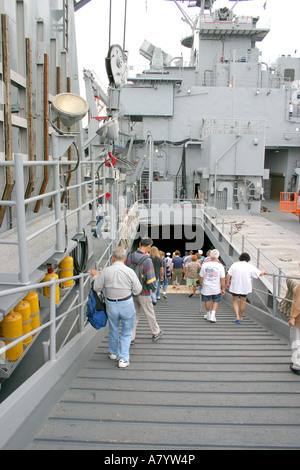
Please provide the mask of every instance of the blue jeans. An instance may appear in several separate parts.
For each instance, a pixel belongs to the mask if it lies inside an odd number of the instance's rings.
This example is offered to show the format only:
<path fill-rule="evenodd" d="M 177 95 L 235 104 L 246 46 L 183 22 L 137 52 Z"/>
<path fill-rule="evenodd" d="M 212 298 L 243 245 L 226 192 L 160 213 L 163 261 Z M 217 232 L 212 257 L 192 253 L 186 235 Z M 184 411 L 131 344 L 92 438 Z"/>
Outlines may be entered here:
<path fill-rule="evenodd" d="M 210 301 L 212 299 L 213 302 L 220 302 L 221 298 L 221 294 L 207 295 L 203 295 L 202 293 L 202 301 L 207 302 L 205 301 Z"/>
<path fill-rule="evenodd" d="M 132 333 L 134 327 L 136 314 L 133 298 L 123 301 L 110 301 L 106 298 L 106 308 L 109 325 L 109 333 L 108 350 L 109 354 L 117 355 L 119 361 L 121 358 L 125 361 L 129 361 L 129 351 Z M 119 325 L 121 321 L 121 335 L 119 339 Z"/>
<path fill-rule="evenodd" d="M 163 283 L 163 292 L 166 292 L 168 287 L 168 279 L 164 279 L 163 281 L 159 280 L 158 282 L 157 293 L 156 292 L 157 298 L 160 298 L 160 288 Z"/>
<path fill-rule="evenodd" d="M 157 298 L 158 288 L 157 289 L 158 284 L 158 280 L 157 280 L 155 281 L 154 282 L 154 283 L 156 287 L 156 291 L 154 292 L 150 291 L 150 295 L 152 300 L 152 302 L 156 303 L 157 302 Z"/>

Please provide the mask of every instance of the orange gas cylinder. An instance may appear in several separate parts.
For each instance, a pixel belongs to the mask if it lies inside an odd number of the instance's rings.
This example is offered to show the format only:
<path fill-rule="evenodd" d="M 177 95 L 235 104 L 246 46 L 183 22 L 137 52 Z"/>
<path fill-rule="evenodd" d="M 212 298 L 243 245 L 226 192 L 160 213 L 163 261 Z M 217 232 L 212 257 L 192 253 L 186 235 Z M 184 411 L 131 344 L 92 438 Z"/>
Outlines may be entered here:
<path fill-rule="evenodd" d="M 22 336 L 22 318 L 21 314 L 13 310 L 7 315 L 6 315 L 0 325 L 0 334 L 2 338 L 6 345 L 19 338 Z M 10 349 L 6 351 L 6 356 L 9 361 L 15 361 L 19 359 L 23 352 L 23 342 L 21 341 L 20 343 Z"/>
<path fill-rule="evenodd" d="M 37 329 L 40 325 L 40 318 L 39 305 L 38 294 L 34 291 L 30 291 L 27 295 L 24 299 L 24 300 L 29 302 L 31 311 L 31 324 L 32 330 L 33 330 Z"/>
<path fill-rule="evenodd" d="M 60 268 L 59 274 L 59 278 L 61 279 L 71 277 L 73 276 L 73 258 L 70 256 L 66 256 L 61 262 L 59 265 L 59 270 Z M 70 281 L 61 282 L 61 284 L 60 284 L 62 288 L 67 288 L 72 286 L 74 282 L 74 280 L 68 280 Z"/>
<path fill-rule="evenodd" d="M 51 265 L 48 269 L 48 273 L 47 274 L 43 280 L 43 282 L 47 282 L 52 280 L 54 279 L 58 279 L 58 275 L 57 274 L 53 272 L 53 268 Z M 46 286 L 48 287 L 44 287 L 43 292 L 44 296 L 48 298 L 50 298 L 50 287 Z M 56 304 L 58 303 L 60 298 L 59 289 L 59 285 L 57 285 L 55 290 L 56 294 Z"/>
<path fill-rule="evenodd" d="M 31 309 L 29 301 L 23 300 L 14 308 L 15 312 L 19 312 L 22 316 L 22 329 L 23 335 L 27 334 L 28 333 L 32 330 L 31 319 Z M 31 336 L 24 340 L 24 344 L 27 345 L 32 341 L 32 336 Z"/>

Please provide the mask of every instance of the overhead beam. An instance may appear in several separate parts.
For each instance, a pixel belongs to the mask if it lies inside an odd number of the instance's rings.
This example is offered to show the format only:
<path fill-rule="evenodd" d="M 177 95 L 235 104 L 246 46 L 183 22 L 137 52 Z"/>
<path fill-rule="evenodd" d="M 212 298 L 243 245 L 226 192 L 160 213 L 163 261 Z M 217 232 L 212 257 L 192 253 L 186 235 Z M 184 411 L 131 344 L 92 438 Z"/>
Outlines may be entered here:
<path fill-rule="evenodd" d="M 77 11 L 91 1 L 92 0 L 74 0 L 74 8 L 75 12 Z"/>

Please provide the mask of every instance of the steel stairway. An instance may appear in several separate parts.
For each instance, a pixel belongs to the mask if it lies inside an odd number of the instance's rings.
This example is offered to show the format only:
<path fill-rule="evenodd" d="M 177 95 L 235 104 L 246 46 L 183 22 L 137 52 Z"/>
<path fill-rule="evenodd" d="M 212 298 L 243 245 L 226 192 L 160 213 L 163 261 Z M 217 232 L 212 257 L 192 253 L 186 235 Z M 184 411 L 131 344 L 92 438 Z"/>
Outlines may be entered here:
<path fill-rule="evenodd" d="M 107 358 L 107 335 L 98 345 L 96 349 L 66 389 L 46 419 L 25 448 L 30 449 L 97 449 L 101 450 L 200 449 L 298 449 L 300 440 L 300 379 L 290 372 L 290 342 L 273 334 L 246 313 L 242 325 L 235 325 L 230 296 L 220 302 L 216 324 L 208 323 L 199 312 L 199 296 L 190 298 L 185 294 L 169 294 L 167 300 L 161 299 L 155 307 L 159 324 L 166 334 L 154 344 L 145 317 L 141 315 L 136 342 L 131 348 L 131 365 L 125 370 L 118 369 L 116 362 Z"/>

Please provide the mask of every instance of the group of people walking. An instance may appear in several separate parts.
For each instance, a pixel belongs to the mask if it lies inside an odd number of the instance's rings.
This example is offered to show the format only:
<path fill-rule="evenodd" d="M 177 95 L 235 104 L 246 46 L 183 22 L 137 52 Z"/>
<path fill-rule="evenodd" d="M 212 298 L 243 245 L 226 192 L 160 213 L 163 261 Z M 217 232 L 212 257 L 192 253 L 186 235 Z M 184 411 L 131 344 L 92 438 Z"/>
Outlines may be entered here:
<path fill-rule="evenodd" d="M 112 265 L 98 272 L 92 269 L 88 272 L 94 277 L 94 290 L 105 292 L 106 306 L 109 325 L 108 355 L 111 360 L 118 360 L 119 368 L 126 368 L 130 363 L 130 346 L 134 343 L 141 310 L 145 313 L 152 335 L 152 340 L 156 341 L 162 337 L 164 333 L 158 324 L 154 310 L 154 306 L 160 298 L 161 286 L 163 297 L 167 298 L 167 289 L 169 281 L 172 277 L 173 288 L 178 287 L 184 277 L 190 290 L 189 298 L 195 294 L 197 287 L 202 291 L 202 300 L 205 304 L 206 311 L 204 318 L 209 321 L 215 323 L 218 306 L 226 287 L 232 295 L 233 301 L 233 307 L 236 317 L 235 322 L 240 324 L 245 307 L 247 296 L 252 289 L 252 279 L 264 275 L 266 271 L 261 271 L 249 263 L 251 257 L 246 253 L 242 253 L 238 262 L 234 263 L 229 269 L 226 278 L 224 265 L 219 261 L 219 251 L 215 249 L 208 252 L 205 259 L 201 250 L 195 255 L 191 252 L 182 258 L 178 250 L 174 253 L 172 258 L 153 246 L 153 241 L 149 238 L 141 239 L 138 250 L 127 255 L 125 249 L 120 246 L 116 247 L 112 254 Z M 118 332 L 121 322 L 121 334 Z"/>
<path fill-rule="evenodd" d="M 248 253 L 242 253 L 239 258 L 239 261 L 233 264 L 229 269 L 226 276 L 225 268 L 219 259 L 220 254 L 218 250 L 214 249 L 208 251 L 205 259 L 202 255 L 201 251 L 195 255 L 192 253 L 183 260 L 182 268 L 184 276 L 190 289 L 189 298 L 194 295 L 198 286 L 202 294 L 202 300 L 205 304 L 206 312 L 204 316 L 205 319 L 214 323 L 216 322 L 216 314 L 221 297 L 225 294 L 227 288 L 232 295 L 233 303 L 233 307 L 236 317 L 234 323 L 241 323 L 246 304 L 247 296 L 252 290 L 252 279 L 266 274 L 265 270 L 261 271 L 253 265 L 249 263 L 250 257 Z"/>

